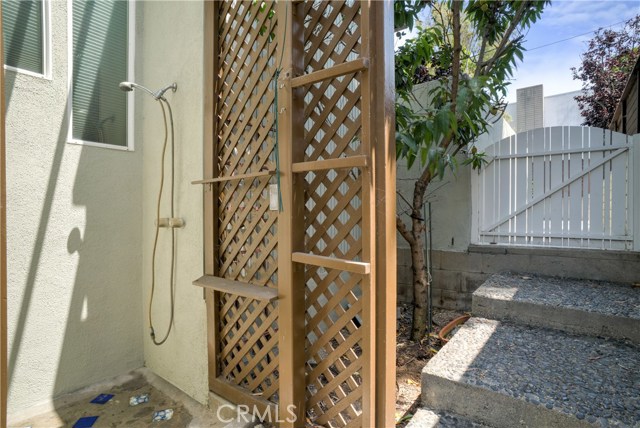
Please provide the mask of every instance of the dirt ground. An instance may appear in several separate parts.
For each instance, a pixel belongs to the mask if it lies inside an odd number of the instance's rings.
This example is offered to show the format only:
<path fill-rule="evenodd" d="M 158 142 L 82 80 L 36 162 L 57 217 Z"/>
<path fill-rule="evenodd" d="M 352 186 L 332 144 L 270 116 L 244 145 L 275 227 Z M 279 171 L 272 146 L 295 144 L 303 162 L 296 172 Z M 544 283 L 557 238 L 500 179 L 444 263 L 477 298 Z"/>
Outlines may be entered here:
<path fill-rule="evenodd" d="M 434 356 L 443 345 L 437 335 L 439 330 L 455 318 L 463 315 L 463 313 L 438 309 L 434 309 L 433 314 L 434 327 L 431 334 L 420 342 L 414 342 L 409 339 L 410 335 L 412 315 L 412 309 L 410 305 L 399 305 L 399 313 L 396 350 L 397 354 L 396 363 L 397 367 L 396 386 L 397 390 L 396 401 L 396 426 L 402 428 L 407 425 L 420 403 L 421 384 L 420 373 L 430 358 Z"/>

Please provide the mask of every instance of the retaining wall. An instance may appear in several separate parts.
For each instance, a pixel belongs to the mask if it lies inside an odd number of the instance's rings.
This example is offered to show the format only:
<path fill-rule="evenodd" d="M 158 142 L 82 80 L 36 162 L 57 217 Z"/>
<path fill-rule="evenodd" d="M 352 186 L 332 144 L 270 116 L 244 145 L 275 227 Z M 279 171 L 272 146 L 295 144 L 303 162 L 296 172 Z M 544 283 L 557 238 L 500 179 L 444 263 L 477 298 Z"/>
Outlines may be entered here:
<path fill-rule="evenodd" d="M 507 271 L 576 278 L 632 283 L 640 283 L 640 252 L 572 249 L 510 247 L 494 245 L 470 245 L 467 252 L 432 250 L 433 287 L 432 294 L 434 307 L 456 310 L 468 311 L 471 307 L 471 295 L 490 274 Z M 411 303 L 413 294 L 410 249 L 400 248 L 398 252 L 398 302 Z"/>

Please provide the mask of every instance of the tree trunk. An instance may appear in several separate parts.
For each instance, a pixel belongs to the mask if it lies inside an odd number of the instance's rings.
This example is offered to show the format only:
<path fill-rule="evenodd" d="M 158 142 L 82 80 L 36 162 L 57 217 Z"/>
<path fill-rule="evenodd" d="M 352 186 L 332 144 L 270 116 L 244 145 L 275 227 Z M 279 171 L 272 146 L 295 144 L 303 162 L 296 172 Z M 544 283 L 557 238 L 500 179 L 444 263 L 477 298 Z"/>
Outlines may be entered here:
<path fill-rule="evenodd" d="M 414 293 L 414 301 L 413 322 L 411 339 L 417 341 L 422 339 L 425 335 L 428 313 L 428 284 L 425 266 L 424 245 L 425 219 L 421 218 L 423 210 L 424 198 L 426 190 L 432 176 L 427 168 L 420 178 L 416 181 L 412 204 L 412 224 L 410 245 L 412 257 L 412 266 Z"/>
<path fill-rule="evenodd" d="M 428 290 L 429 284 L 426 272 L 424 249 L 424 244 L 422 232 L 416 234 L 414 228 L 413 235 L 413 239 L 410 243 L 412 262 L 414 304 L 413 313 L 413 322 L 412 326 L 411 339 L 417 341 L 421 340 L 425 334 L 428 318 Z"/>

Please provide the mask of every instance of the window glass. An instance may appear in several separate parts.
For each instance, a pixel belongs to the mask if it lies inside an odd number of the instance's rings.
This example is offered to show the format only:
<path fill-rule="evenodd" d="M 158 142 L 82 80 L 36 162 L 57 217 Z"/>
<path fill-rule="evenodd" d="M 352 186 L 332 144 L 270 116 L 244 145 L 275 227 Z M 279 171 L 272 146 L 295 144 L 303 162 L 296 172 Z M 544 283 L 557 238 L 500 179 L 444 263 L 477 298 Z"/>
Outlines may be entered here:
<path fill-rule="evenodd" d="M 43 36 L 43 0 L 2 0 L 2 19 L 4 43 L 5 64 L 12 67 L 44 75 Z"/>
<path fill-rule="evenodd" d="M 73 21 L 72 74 L 72 135 L 74 140 L 121 146 L 127 146 L 127 95 L 119 89 L 119 83 L 127 80 L 128 32 L 128 1 L 110 0 L 88 1 L 72 0 Z"/>

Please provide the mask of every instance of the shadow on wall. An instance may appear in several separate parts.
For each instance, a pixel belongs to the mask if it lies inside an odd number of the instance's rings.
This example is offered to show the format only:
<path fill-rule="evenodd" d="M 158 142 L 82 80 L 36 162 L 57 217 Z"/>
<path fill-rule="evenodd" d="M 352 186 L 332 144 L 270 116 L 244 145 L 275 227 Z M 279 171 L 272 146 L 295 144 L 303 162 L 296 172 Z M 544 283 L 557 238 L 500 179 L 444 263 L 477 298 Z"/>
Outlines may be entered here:
<path fill-rule="evenodd" d="M 139 153 L 85 146 L 81 148 L 72 195 L 72 205 L 85 207 L 86 219 L 84 233 L 77 227 L 70 229 L 66 249 L 71 254 L 78 253 L 78 263 L 75 284 L 71 298 L 64 337 L 54 389 L 54 396 L 118 375 L 142 365 L 141 269 L 140 262 L 142 258 L 140 213 L 142 208 L 140 191 L 141 187 Z M 84 11 L 74 52 L 74 57 L 82 57 L 88 45 L 87 37 L 92 21 L 94 4 L 88 4 Z M 99 79 L 91 89 L 93 102 L 87 118 L 101 119 L 100 99 L 109 88 Z M 104 48 L 99 64 L 107 64 L 113 61 L 113 53 Z M 109 40 L 118 27 L 110 22 L 105 40 Z M 120 91 L 117 84 L 113 84 L 112 93 L 125 98 L 126 94 Z"/>
<path fill-rule="evenodd" d="M 84 146 L 81 152 L 73 192 L 73 204 L 86 207 L 86 225 L 83 234 L 77 226 L 70 230 L 67 245 L 68 253 L 78 253 L 78 264 L 75 284 L 69 307 L 65 334 L 56 377 L 54 396 L 79 387 L 120 374 L 141 365 L 142 340 L 141 329 L 140 285 L 141 281 L 141 236 L 138 223 L 126 220 L 137 218 L 132 209 L 138 210 L 139 192 L 126 189 L 137 176 L 124 174 L 113 176 L 113 163 L 104 158 L 132 157 L 129 153 L 112 151 L 107 154 L 103 149 Z M 132 166 L 132 161 L 123 161 L 125 165 Z"/>
<path fill-rule="evenodd" d="M 19 310 L 16 329 L 9 354 L 8 365 L 8 377 L 9 389 L 11 389 L 11 385 L 15 372 L 16 361 L 19 354 L 24 336 L 26 322 L 34 292 L 34 287 L 38 273 L 38 269 L 42 258 L 44 241 L 49 224 L 56 185 L 59 176 L 63 153 L 67 132 L 66 121 L 63 120 L 63 124 L 60 128 L 60 133 L 57 141 L 50 174 L 44 199 L 44 204 L 42 208 L 42 212 L 36 235 L 36 239 L 34 244 L 22 301 Z M 15 83 L 15 76 L 11 83 Z"/>
<path fill-rule="evenodd" d="M 33 382 L 37 383 L 32 405 L 44 399 L 43 391 L 52 399 L 63 394 L 142 366 L 141 258 L 141 154 L 86 146 L 67 145 L 68 123 L 66 107 L 71 100 L 67 99 L 65 105 L 45 113 L 61 117 L 58 136 L 48 136 L 42 157 L 34 161 L 43 176 L 41 182 L 45 183 L 38 224 L 28 224 L 28 236 L 33 231 L 33 243 L 19 242 L 15 238 L 9 245 L 14 247 L 25 245 L 32 249 L 29 261 L 24 265 L 25 284 L 16 284 L 22 294 L 22 300 L 10 308 L 15 325 L 8 357 L 8 380 L 10 389 L 19 388 L 21 397 L 16 411 L 24 407 L 24 391 Z M 20 109 L 21 115 L 13 124 L 13 134 L 20 135 L 20 129 L 29 126 L 42 127 L 50 124 L 32 124 Z M 42 341 L 43 332 L 32 333 L 34 319 L 41 323 L 50 323 L 55 334 Z M 52 88 L 66 88 L 66 69 L 63 63 L 53 81 L 45 82 Z M 16 81 L 16 73 L 8 73 L 6 81 L 7 105 L 11 102 Z M 69 260 L 64 254 L 70 254 L 76 279 L 70 284 L 71 273 L 66 276 L 55 268 L 68 269 Z M 70 296 L 61 308 L 59 299 L 52 298 L 50 303 L 35 300 L 57 295 Z M 37 363 L 42 359 L 58 362 L 56 372 Z M 80 211 L 76 207 L 83 207 L 86 219 L 65 214 Z M 29 371 L 26 381 L 16 373 L 19 366 Z M 34 105 L 46 94 L 29 94 Z M 88 16 L 82 24 L 81 32 L 89 32 Z M 64 190 L 72 185 L 72 200 L 64 197 L 71 192 Z M 75 178 L 68 172 L 69 168 L 77 168 Z M 125 97 L 115 85 L 113 91 Z M 14 204 L 18 217 L 21 206 Z M 34 358 L 33 351 L 44 354 Z M 102 58 L 101 63 L 108 62 L 109 58 Z M 14 165 L 17 170 L 26 166 Z M 97 84 L 93 93 L 100 91 Z M 9 269 L 21 269 L 18 265 Z"/>

